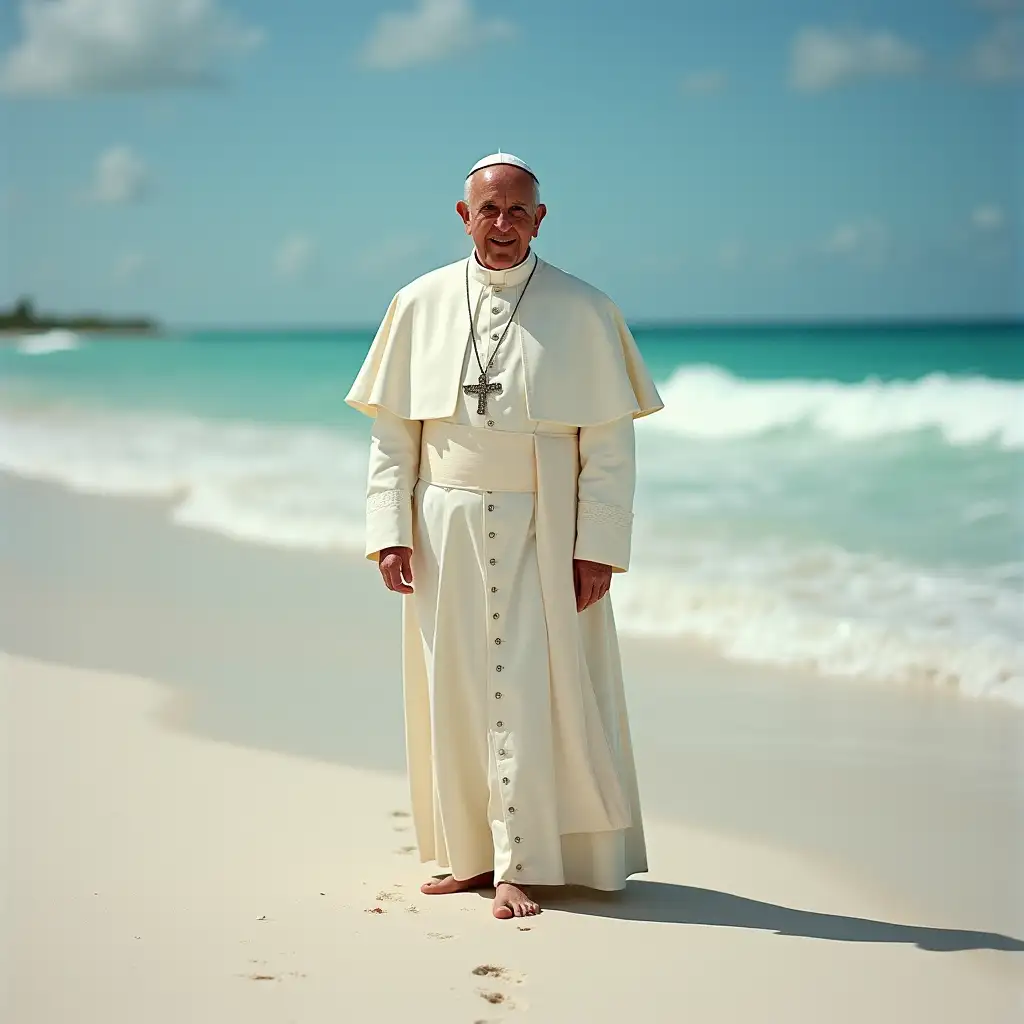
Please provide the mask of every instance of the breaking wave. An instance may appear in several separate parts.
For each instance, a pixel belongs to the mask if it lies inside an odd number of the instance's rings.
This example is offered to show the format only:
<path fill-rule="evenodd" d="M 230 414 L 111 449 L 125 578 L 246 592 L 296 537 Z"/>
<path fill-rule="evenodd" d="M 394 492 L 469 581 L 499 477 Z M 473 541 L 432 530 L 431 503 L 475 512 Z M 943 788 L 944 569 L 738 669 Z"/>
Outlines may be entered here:
<path fill-rule="evenodd" d="M 61 329 L 53 329 L 42 333 L 22 336 L 17 340 L 15 348 L 24 355 L 43 355 L 80 348 L 83 344 L 80 336 L 71 330 Z"/>
<path fill-rule="evenodd" d="M 755 380 L 738 378 L 713 365 L 680 367 L 660 389 L 667 408 L 651 420 L 651 430 L 668 431 L 694 439 L 733 439 L 804 427 L 844 440 L 860 441 L 917 431 L 937 431 L 946 443 L 957 447 L 990 443 L 1005 450 L 1024 450 L 1024 383 L 983 377 L 956 377 L 937 372 L 909 382 L 868 379 L 854 384 L 827 380 Z"/>

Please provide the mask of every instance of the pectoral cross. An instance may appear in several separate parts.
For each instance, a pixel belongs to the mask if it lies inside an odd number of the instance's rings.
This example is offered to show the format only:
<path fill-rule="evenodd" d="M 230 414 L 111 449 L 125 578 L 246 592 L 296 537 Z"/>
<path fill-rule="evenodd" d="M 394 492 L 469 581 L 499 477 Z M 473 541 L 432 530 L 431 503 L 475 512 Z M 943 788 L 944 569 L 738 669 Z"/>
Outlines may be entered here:
<path fill-rule="evenodd" d="M 502 390 L 502 385 L 498 383 L 489 383 L 486 372 L 480 374 L 478 384 L 472 385 L 464 385 L 463 389 L 466 395 L 477 395 L 477 415 L 487 415 L 487 398 L 489 394 L 500 394 Z"/>

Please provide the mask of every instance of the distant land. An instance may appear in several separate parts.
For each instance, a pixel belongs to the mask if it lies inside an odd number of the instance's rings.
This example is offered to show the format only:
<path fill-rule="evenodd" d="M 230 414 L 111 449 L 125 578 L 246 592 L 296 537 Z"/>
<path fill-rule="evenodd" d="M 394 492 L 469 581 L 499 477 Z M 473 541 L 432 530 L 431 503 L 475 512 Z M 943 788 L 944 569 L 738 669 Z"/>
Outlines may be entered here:
<path fill-rule="evenodd" d="M 86 332 L 124 333 L 152 335 L 160 332 L 160 325 L 153 318 L 139 317 L 112 317 L 92 313 L 74 316 L 62 316 L 46 314 L 37 312 L 31 299 L 22 297 L 9 309 L 0 309 L 0 333 L 33 333 L 62 329 Z"/>

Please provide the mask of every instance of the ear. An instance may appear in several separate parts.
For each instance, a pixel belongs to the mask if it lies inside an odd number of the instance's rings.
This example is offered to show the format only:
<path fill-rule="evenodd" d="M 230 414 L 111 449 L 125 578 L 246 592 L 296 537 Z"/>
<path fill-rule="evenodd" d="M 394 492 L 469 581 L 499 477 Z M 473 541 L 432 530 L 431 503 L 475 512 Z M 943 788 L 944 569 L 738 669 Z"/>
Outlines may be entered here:
<path fill-rule="evenodd" d="M 534 237 L 538 236 L 540 225 L 546 214 L 547 210 L 545 204 L 539 204 L 535 213 L 535 218 L 534 227 L 532 235 Z"/>
<path fill-rule="evenodd" d="M 461 200 L 456 204 L 456 209 L 464 224 L 467 235 L 471 233 L 470 228 L 470 211 L 468 206 L 465 201 Z"/>

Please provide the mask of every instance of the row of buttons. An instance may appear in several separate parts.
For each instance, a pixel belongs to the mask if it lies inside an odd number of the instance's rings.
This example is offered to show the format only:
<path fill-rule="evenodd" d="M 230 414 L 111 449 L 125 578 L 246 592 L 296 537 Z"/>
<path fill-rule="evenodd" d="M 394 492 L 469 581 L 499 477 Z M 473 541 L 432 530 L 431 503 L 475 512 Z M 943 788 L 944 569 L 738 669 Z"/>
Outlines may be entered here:
<path fill-rule="evenodd" d="M 491 308 L 491 313 L 496 316 L 503 312 L 500 306 L 494 304 Z M 485 421 L 488 428 L 495 428 L 495 420 L 489 418 Z M 499 332 L 492 332 L 491 340 L 497 342 L 501 336 Z M 492 285 L 493 293 L 501 293 L 502 285 Z M 504 729 L 504 721 L 499 719 L 495 722 L 498 729 Z M 522 871 L 525 866 L 521 863 L 515 863 L 515 871 Z M 515 814 L 516 808 L 510 805 L 507 810 L 510 815 Z M 496 509 L 493 504 L 487 504 L 487 512 L 492 512 Z M 494 612 L 491 618 L 496 621 L 500 619 L 500 613 Z M 503 777 L 502 781 L 505 786 L 509 785 L 510 781 L 508 777 Z M 497 586 L 491 586 L 489 591 L 493 594 L 498 592 Z M 496 666 L 496 672 L 503 672 L 504 666 L 500 664 Z M 517 844 L 521 844 L 522 840 L 520 836 L 516 836 L 513 841 Z M 491 566 L 495 566 L 497 562 L 493 558 L 488 560 Z M 494 532 L 489 532 L 488 537 L 493 540 L 496 536 Z M 502 642 L 501 638 L 495 638 L 495 644 L 499 646 Z M 499 690 L 495 695 L 495 699 L 501 699 L 501 694 Z M 503 749 L 498 751 L 500 757 L 506 756 Z"/>
<path fill-rule="evenodd" d="M 501 613 L 494 609 L 491 616 L 493 621 L 500 621 Z M 497 753 L 499 758 L 507 758 L 508 754 L 505 748 L 500 748 Z M 489 501 L 486 505 L 487 512 L 492 514 L 495 510 L 495 504 Z M 512 780 L 507 776 L 503 776 L 501 780 L 503 786 L 509 786 Z M 494 644 L 499 647 L 504 642 L 502 636 L 494 637 Z M 495 724 L 497 729 L 504 729 L 505 724 L 502 719 L 497 719 Z M 490 540 L 496 539 L 497 532 L 489 529 L 487 535 Z M 502 691 L 494 691 L 494 699 L 497 701 L 503 699 Z M 514 805 L 508 805 L 508 815 L 513 815 L 517 812 Z M 497 558 L 492 557 L 488 559 L 489 566 L 497 566 Z M 495 671 L 499 673 L 505 670 L 503 664 L 496 664 Z M 520 846 L 522 842 L 522 836 L 514 836 L 513 841 Z M 493 595 L 498 592 L 498 586 L 490 585 L 490 591 Z M 523 871 L 523 863 L 518 863 L 514 866 L 517 871 Z M 494 421 L 489 421 L 487 425 L 492 426 Z M 487 492 L 489 497 L 493 492 Z"/>

